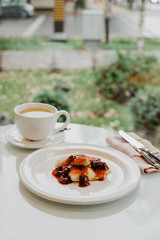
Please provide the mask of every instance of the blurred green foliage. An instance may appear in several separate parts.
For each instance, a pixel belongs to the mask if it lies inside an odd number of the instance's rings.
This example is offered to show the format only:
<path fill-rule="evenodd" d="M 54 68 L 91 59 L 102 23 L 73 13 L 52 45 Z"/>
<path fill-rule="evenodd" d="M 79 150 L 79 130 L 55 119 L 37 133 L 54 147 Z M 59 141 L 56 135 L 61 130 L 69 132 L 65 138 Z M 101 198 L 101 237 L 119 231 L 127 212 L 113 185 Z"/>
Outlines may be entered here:
<path fill-rule="evenodd" d="M 36 94 L 37 95 L 33 98 L 33 102 L 38 102 L 42 103 L 49 104 L 55 107 L 59 110 L 64 110 L 69 111 L 69 104 L 67 99 L 67 95 L 65 91 L 59 90 L 58 91 L 51 89 L 43 89 L 40 93 Z M 65 120 L 65 116 L 61 116 L 59 119 L 64 121 Z"/>
<path fill-rule="evenodd" d="M 142 88 L 147 85 L 155 85 L 155 86 L 159 85 L 159 77 L 155 73 L 160 72 L 158 62 L 156 58 L 152 56 L 143 56 L 139 55 L 134 56 L 129 54 L 124 54 L 118 53 L 118 60 L 109 66 L 99 70 L 96 73 L 97 81 L 96 79 L 96 84 L 98 88 L 100 93 L 107 99 L 107 98 L 115 100 L 120 103 L 124 103 L 134 96 L 138 89 Z"/>
<path fill-rule="evenodd" d="M 44 37 L 34 36 L 32 37 L 28 37 L 24 38 L 20 37 L 0 37 L 0 50 L 36 50 L 49 50 L 54 49 L 67 50 L 76 49 L 78 50 L 85 49 L 85 44 L 83 39 L 81 38 L 70 38 L 65 42 L 57 42 L 51 41 L 51 39 L 47 37 Z M 102 42 L 100 48 L 104 50 L 123 50 L 121 49 L 128 50 L 137 50 L 137 40 L 133 38 L 121 37 L 118 37 L 111 39 L 110 43 Z M 144 40 L 144 50 L 160 50 L 160 39 L 156 39 L 146 38 Z"/>
<path fill-rule="evenodd" d="M 0 37 L 0 50 L 19 50 L 17 51 L 26 50 L 35 50 L 33 51 L 40 50 L 49 50 L 58 49 L 62 50 L 81 49 L 84 47 L 84 43 L 82 39 L 73 39 L 75 38 L 69 39 L 65 42 L 55 42 L 50 40 L 52 39 L 45 37 L 28 37 L 24 38 L 20 37 Z"/>
<path fill-rule="evenodd" d="M 57 72 L 50 73 L 45 70 L 24 71 L 10 71 L 0 72 L 0 112 L 5 112 L 10 115 L 13 120 L 13 108 L 17 105 L 26 102 L 32 102 L 34 98 L 36 101 L 42 101 L 41 95 L 44 90 L 42 89 L 48 89 L 47 93 L 43 99 L 46 103 L 57 104 L 51 100 L 46 99 L 46 95 L 50 95 L 50 90 L 52 91 L 58 83 L 65 82 L 71 86 L 70 91 L 67 92 L 66 95 L 62 94 L 62 98 L 66 96 L 69 107 L 69 112 L 71 116 L 71 122 L 90 125 L 112 129 L 117 130 L 120 128 L 129 131 L 133 131 L 133 123 L 130 110 L 126 104 L 120 105 L 114 101 L 104 99 L 102 95 L 100 95 L 95 84 L 96 79 L 95 76 L 95 72 L 90 70 L 86 71 L 63 71 L 56 73 Z M 64 104 L 62 108 L 65 108 Z M 35 98 L 38 94 L 38 97 Z"/>
<path fill-rule="evenodd" d="M 132 112 L 136 128 L 138 129 L 140 128 L 144 128 L 152 130 L 156 130 L 160 125 L 160 87 L 159 87 L 148 86 L 138 91 L 134 98 L 132 98 L 129 105 Z"/>
<path fill-rule="evenodd" d="M 119 50 L 123 50 L 121 49 L 128 50 L 137 50 L 137 39 L 133 38 L 123 37 L 118 37 L 111 39 L 112 40 L 108 43 L 104 42 L 101 43 L 101 48 L 105 50 L 112 50 L 110 49 Z M 144 44 L 143 49 L 146 50 L 160 50 L 160 39 L 144 38 Z"/>

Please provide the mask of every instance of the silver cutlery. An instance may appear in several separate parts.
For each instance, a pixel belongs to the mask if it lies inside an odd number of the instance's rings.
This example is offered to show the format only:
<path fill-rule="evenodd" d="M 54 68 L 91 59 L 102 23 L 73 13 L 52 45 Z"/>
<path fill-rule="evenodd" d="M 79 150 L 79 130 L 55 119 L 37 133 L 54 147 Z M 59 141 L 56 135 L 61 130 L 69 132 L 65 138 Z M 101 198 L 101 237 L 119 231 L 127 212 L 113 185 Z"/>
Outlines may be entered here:
<path fill-rule="evenodd" d="M 142 156 L 151 164 L 155 167 L 155 168 L 160 169 L 160 163 L 159 165 L 156 161 L 160 162 L 160 156 L 159 156 L 148 149 L 141 143 L 136 140 L 122 130 L 119 131 L 120 136 L 130 144 L 138 153 Z"/>

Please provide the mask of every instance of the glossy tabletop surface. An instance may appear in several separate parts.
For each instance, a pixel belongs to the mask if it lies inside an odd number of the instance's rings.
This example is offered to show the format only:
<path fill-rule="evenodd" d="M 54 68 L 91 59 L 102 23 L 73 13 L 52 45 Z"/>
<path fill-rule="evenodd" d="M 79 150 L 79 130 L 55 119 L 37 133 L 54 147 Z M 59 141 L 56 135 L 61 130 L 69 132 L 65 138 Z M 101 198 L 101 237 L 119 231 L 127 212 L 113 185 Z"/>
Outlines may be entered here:
<path fill-rule="evenodd" d="M 152 240 L 160 240 L 160 234 L 160 173 L 156 173 L 141 175 L 140 183 L 136 189 L 126 196 L 118 200 L 112 202 L 94 205 L 88 205 L 84 206 L 63 204 L 43 199 L 32 193 L 23 186 L 19 178 L 19 167 L 24 158 L 35 150 L 24 149 L 13 146 L 5 140 L 5 136 L 6 132 L 12 125 L 0 127 L 0 240 L 43 240 L 60 239 L 75 240 L 90 239 L 95 240 L 100 239 L 141 240 L 139 239 Z M 95 127 L 76 124 L 70 124 L 71 130 L 65 132 L 66 136 L 64 141 L 67 143 L 83 143 L 96 144 L 102 146 L 107 146 L 105 138 L 113 133 L 102 128 Z"/>

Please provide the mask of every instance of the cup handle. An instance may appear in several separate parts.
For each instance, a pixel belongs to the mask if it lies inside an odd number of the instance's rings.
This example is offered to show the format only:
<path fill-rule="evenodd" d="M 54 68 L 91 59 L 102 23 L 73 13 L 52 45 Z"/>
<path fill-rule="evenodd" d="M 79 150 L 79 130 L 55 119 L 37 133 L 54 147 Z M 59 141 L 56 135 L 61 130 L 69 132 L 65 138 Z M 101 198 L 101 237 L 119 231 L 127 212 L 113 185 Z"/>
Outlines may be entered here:
<path fill-rule="evenodd" d="M 70 122 L 70 116 L 68 112 L 64 110 L 61 110 L 57 112 L 57 121 L 58 119 L 61 115 L 65 115 L 66 116 L 66 120 L 61 126 L 54 129 L 54 132 L 57 132 L 66 128 L 64 127 L 68 127 L 67 126 Z"/>

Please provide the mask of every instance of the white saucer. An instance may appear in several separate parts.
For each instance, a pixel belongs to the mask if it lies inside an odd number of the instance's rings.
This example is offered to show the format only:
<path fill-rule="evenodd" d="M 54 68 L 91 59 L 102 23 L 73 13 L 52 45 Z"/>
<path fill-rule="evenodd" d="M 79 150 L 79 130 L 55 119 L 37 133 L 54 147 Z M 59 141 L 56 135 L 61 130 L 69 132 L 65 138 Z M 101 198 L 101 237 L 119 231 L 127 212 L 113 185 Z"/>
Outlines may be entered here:
<path fill-rule="evenodd" d="M 15 125 L 10 128 L 9 127 L 8 131 L 7 131 L 5 136 L 7 141 L 13 145 L 17 147 L 29 149 L 37 149 L 45 147 L 50 145 L 54 146 L 53 145 L 64 141 L 65 137 L 65 133 L 64 131 L 56 133 L 53 135 L 48 136 L 46 139 L 39 141 L 31 141 L 24 138 L 23 137 L 18 130 Z"/>

